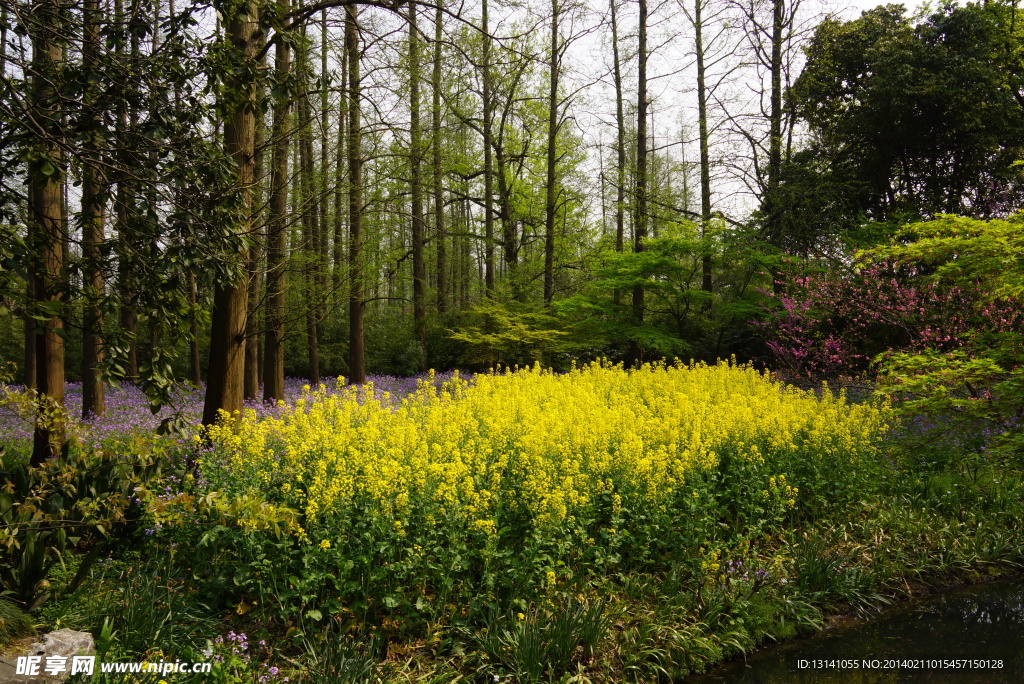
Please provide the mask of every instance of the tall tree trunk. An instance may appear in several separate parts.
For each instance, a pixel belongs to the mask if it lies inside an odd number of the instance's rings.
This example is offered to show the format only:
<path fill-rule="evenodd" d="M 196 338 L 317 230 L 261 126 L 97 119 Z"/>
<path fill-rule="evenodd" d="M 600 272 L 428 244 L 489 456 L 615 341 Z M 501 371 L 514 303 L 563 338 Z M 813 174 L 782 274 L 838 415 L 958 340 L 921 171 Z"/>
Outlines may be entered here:
<path fill-rule="evenodd" d="M 417 24 L 417 10 L 415 0 L 409 0 L 409 17 L 410 113 L 411 219 L 411 231 L 413 270 L 413 301 L 415 334 L 421 348 L 422 359 L 421 370 L 427 370 L 426 345 L 426 274 L 424 250 L 424 233 L 423 188 L 421 166 L 423 153 L 420 114 L 420 43 Z"/>
<path fill-rule="evenodd" d="M 549 80 L 548 124 L 547 141 L 545 223 L 544 278 L 544 300 L 547 305 L 551 304 L 554 292 L 554 263 L 556 204 L 557 196 L 556 177 L 558 117 L 559 44 L 558 39 L 559 17 L 559 0 L 552 0 L 551 9 Z"/>
<path fill-rule="evenodd" d="M 291 100 L 287 93 L 279 92 L 275 99 L 271 138 L 273 146 L 272 172 L 267 224 L 266 329 L 264 347 L 264 401 L 274 402 L 284 400 L 284 359 L 286 263 L 287 252 L 288 166 L 290 139 L 289 124 Z M 286 82 L 290 71 L 290 50 L 288 40 L 278 40 L 275 49 L 275 69 L 277 82 Z M 285 17 L 289 10 L 289 0 L 278 0 L 278 14 Z"/>
<path fill-rule="evenodd" d="M 472 288 L 472 270 L 473 250 L 469 238 L 470 232 L 475 223 L 470 202 L 467 198 L 462 204 L 463 222 L 463 232 L 464 236 L 462 242 L 463 255 L 462 260 L 461 299 L 461 307 L 469 305 Z M 468 186 L 465 191 L 468 198 Z"/>
<path fill-rule="evenodd" d="M 613 60 L 613 77 L 616 96 L 616 151 L 617 155 L 616 172 L 615 248 L 617 252 L 624 252 L 626 160 L 626 136 L 624 110 L 624 101 L 620 59 L 616 0 L 610 0 Z M 620 304 L 621 293 L 617 288 L 613 294 L 613 300 L 616 305 Z"/>
<path fill-rule="evenodd" d="M 118 275 L 118 281 L 121 286 L 120 324 L 128 344 L 125 368 L 125 380 L 130 383 L 136 383 L 139 377 L 137 336 L 138 332 L 138 315 L 136 306 L 137 292 L 132 283 L 130 261 L 119 264 Z"/>
<path fill-rule="evenodd" d="M 439 313 L 444 313 L 448 305 L 448 291 L 446 242 L 447 238 L 445 228 L 444 201 L 442 182 L 441 131 L 441 74 L 443 5 L 439 0 L 435 9 L 434 30 L 432 82 L 432 159 L 434 218 L 434 227 L 436 246 L 437 272 L 437 308 Z"/>
<path fill-rule="evenodd" d="M 349 381 L 353 384 L 365 383 L 364 329 L 363 325 L 364 303 L 363 239 L 362 230 L 362 164 L 360 114 L 360 68 L 358 10 L 357 5 L 346 6 L 345 41 L 348 63 L 348 116 L 349 206 L 349 259 L 350 281 L 349 314 Z"/>
<path fill-rule="evenodd" d="M 0 7 L 0 77 L 6 76 L 6 50 L 8 27 L 8 8 L 6 4 Z"/>
<path fill-rule="evenodd" d="M 254 120 L 254 180 L 252 205 L 253 209 L 250 224 L 253 229 L 252 237 L 253 243 L 249 250 L 246 272 L 248 280 L 247 291 L 246 337 L 244 370 L 243 395 L 246 400 L 255 400 L 259 399 L 260 368 L 259 319 L 263 253 L 265 241 L 264 221 L 262 216 L 264 181 L 265 116 L 261 113 Z M 261 69 L 266 69 L 266 61 L 264 56 L 261 60 Z M 263 87 L 257 95 L 261 100 L 263 96 Z"/>
<path fill-rule="evenodd" d="M 307 355 L 307 375 L 311 385 L 315 387 L 320 382 L 318 337 L 318 311 L 321 305 L 322 292 L 318 289 L 319 253 L 319 218 L 312 141 L 313 125 L 311 107 L 307 86 L 306 92 L 299 98 L 299 149 L 302 196 L 301 212 L 303 240 L 304 287 L 305 291 Z M 298 59 L 297 68 L 307 85 L 311 76 L 307 48 L 302 46 L 297 55 Z"/>
<path fill-rule="evenodd" d="M 617 252 L 622 252 L 624 248 L 624 232 L 626 165 L 626 135 L 624 111 L 624 101 L 620 59 L 618 41 L 619 43 L 616 4 L 616 0 L 611 0 L 613 67 L 614 84 L 616 95 L 616 149 L 617 157 L 616 180 L 616 234 L 615 243 Z"/>
<path fill-rule="evenodd" d="M 483 36 L 482 75 L 484 170 L 484 217 L 485 225 L 484 248 L 484 279 L 486 292 L 491 293 L 495 286 L 493 193 L 492 136 L 492 115 L 490 63 L 491 37 L 489 33 L 488 0 L 482 0 L 482 32 Z"/>
<path fill-rule="evenodd" d="M 100 379 L 98 365 L 103 361 L 103 315 L 100 307 L 105 287 L 101 249 L 104 236 L 106 185 L 97 147 L 91 138 L 86 145 L 92 158 L 87 160 L 83 169 L 82 212 L 83 286 L 84 294 L 82 374 L 82 417 L 101 416 L 105 414 L 105 385 Z M 86 0 L 83 6 L 84 37 L 82 58 L 87 69 L 99 59 L 101 8 L 98 0 Z M 95 93 L 90 92 L 84 99 L 88 107 L 95 107 Z M 98 129 L 101 123 L 98 111 L 91 117 L 93 125 Z"/>
<path fill-rule="evenodd" d="M 24 324 L 24 350 L 22 376 L 22 380 L 26 389 L 36 389 L 37 385 L 36 370 L 36 354 L 37 344 L 36 321 L 25 315 Z M 31 273 L 26 280 L 26 301 L 30 302 L 36 300 L 35 287 L 35 277 Z M 33 241 L 35 232 L 29 227 L 28 236 L 30 246 Z M 31 207 L 31 201 L 28 206 Z"/>
<path fill-rule="evenodd" d="M 637 129 L 636 210 L 634 220 L 634 253 L 644 252 L 647 226 L 647 111 L 648 106 L 647 87 L 647 23 L 648 13 L 647 0 L 639 0 L 638 49 L 638 100 Z M 633 323 L 638 326 L 644 325 L 645 292 L 642 284 L 638 284 L 633 287 L 632 302 Z M 639 340 L 634 339 L 632 352 L 633 362 L 638 365 L 643 361 L 643 350 Z"/>
<path fill-rule="evenodd" d="M 320 116 L 319 127 L 320 149 L 320 167 L 317 204 L 319 208 L 319 266 L 317 272 L 319 286 L 324 307 L 329 306 L 330 300 L 327 296 L 327 267 L 330 262 L 329 246 L 331 234 L 328 229 L 329 163 L 329 142 L 328 133 L 330 126 L 328 87 L 327 18 L 326 9 L 321 10 L 320 23 L 321 40 L 320 45 Z"/>
<path fill-rule="evenodd" d="M 149 337 L 148 354 L 148 366 L 151 372 L 157 372 L 159 355 L 160 327 L 164 322 L 158 314 L 155 307 L 149 306 L 148 311 Z M 159 44 L 160 16 L 160 0 L 151 0 L 149 6 L 152 12 L 149 21 L 150 50 L 152 55 L 157 52 Z M 146 216 L 157 216 L 157 190 L 154 177 L 145 187 Z M 162 258 L 160 239 L 156 238 L 157 231 L 153 230 L 149 239 L 147 262 L 154 263 Z M 150 112 L 156 112 L 162 104 L 159 91 L 153 88 L 148 104 Z M 157 158 L 157 150 L 151 146 L 147 156 L 147 167 L 151 169 L 156 168 Z"/>
<path fill-rule="evenodd" d="M 512 189 L 508 180 L 508 158 L 506 154 L 505 144 L 509 119 L 513 113 L 513 109 L 520 80 L 525 72 L 526 66 L 524 63 L 517 67 L 511 80 L 507 84 L 504 95 L 504 101 L 496 132 L 492 137 L 492 144 L 498 189 L 498 215 L 501 223 L 502 237 L 503 259 L 506 275 L 506 281 L 510 283 L 513 296 L 517 301 L 525 301 L 527 293 L 524 283 L 518 274 L 519 248 L 519 236 L 513 216 Z"/>
<path fill-rule="evenodd" d="M 335 165 L 334 213 L 333 220 L 333 253 L 332 310 L 340 310 L 344 297 L 342 290 L 344 279 L 344 236 L 345 218 L 343 208 L 343 198 L 346 190 L 345 159 L 344 149 L 346 144 L 347 98 L 344 93 L 344 80 L 348 65 L 346 52 L 342 51 L 341 67 L 340 71 L 343 76 L 342 89 L 339 106 L 337 128 L 337 151 Z"/>
<path fill-rule="evenodd" d="M 785 14 L 785 0 L 772 0 L 773 18 L 772 22 L 770 71 L 771 87 L 769 119 L 769 154 L 766 195 L 762 203 L 766 231 L 769 241 L 777 241 L 781 239 L 780 210 L 778 203 L 778 192 L 782 163 L 782 126 L 783 120 L 782 91 L 784 33 L 786 29 Z"/>
<path fill-rule="evenodd" d="M 37 378 L 36 374 L 37 324 L 30 316 L 31 303 L 38 299 L 35 288 L 36 278 L 36 271 L 39 267 L 37 261 L 30 256 L 26 261 L 25 297 L 26 309 L 23 320 L 24 350 L 22 376 L 23 383 L 26 389 L 37 389 Z M 30 219 L 27 228 L 26 240 L 31 254 L 37 254 L 38 228 Z M 35 214 L 32 201 L 32 194 L 30 191 L 27 195 L 27 214 L 30 218 Z"/>
<path fill-rule="evenodd" d="M 708 94 L 706 83 L 705 59 L 703 37 L 703 18 L 702 14 L 706 0 L 694 0 L 694 15 L 695 43 L 697 74 L 698 126 L 700 166 L 701 202 L 701 237 L 707 239 L 710 226 L 712 206 L 711 198 L 709 140 L 707 113 L 707 104 Z M 702 258 L 702 289 L 708 293 L 712 292 L 712 259 L 710 254 L 705 254 Z"/>
<path fill-rule="evenodd" d="M 138 348 L 138 309 L 140 292 L 133 273 L 133 260 L 139 258 L 140 249 L 131 227 L 136 211 L 136 188 L 132 180 L 123 173 L 118 185 L 118 226 L 119 238 L 123 244 L 123 259 L 119 262 L 118 283 L 121 291 L 120 324 L 128 344 L 125 372 L 126 380 L 132 384 L 139 380 Z M 138 124 L 137 108 L 119 101 L 118 113 L 120 131 L 134 133 Z M 129 61 L 132 74 L 139 74 L 139 36 L 137 31 L 131 31 Z M 128 23 L 133 19 L 124 15 L 121 0 L 115 0 L 116 21 Z"/>
<path fill-rule="evenodd" d="M 39 411 L 35 425 L 31 465 L 38 468 L 47 458 L 60 456 L 64 445 L 64 432 L 59 415 L 54 414 L 64 407 L 64 343 L 60 334 L 63 324 L 62 315 L 52 310 L 60 305 L 62 298 L 60 290 L 64 259 L 65 224 L 63 210 L 64 161 L 59 139 L 61 130 L 60 113 L 54 86 L 64 56 L 59 42 L 61 6 L 53 0 L 46 0 L 33 7 L 32 48 L 32 106 L 41 134 L 28 167 L 29 219 L 37 240 L 33 247 L 35 254 L 32 265 L 35 301 L 49 306 L 51 314 L 43 324 L 43 333 L 36 335 L 36 381 Z"/>
<path fill-rule="evenodd" d="M 243 273 L 232 282 L 218 284 L 214 291 L 208 376 L 202 423 L 207 425 L 216 423 L 220 410 L 232 415 L 242 409 L 247 283 Z M 243 193 L 235 232 L 239 240 L 251 231 L 255 135 L 255 122 L 253 114 L 256 84 L 243 82 L 237 76 L 228 84 L 229 112 L 224 127 L 225 152 L 234 159 L 237 169 L 238 192 Z M 254 3 L 240 6 L 238 12 L 225 18 L 225 29 L 235 63 L 242 67 L 237 73 L 247 74 L 251 72 L 245 66 L 255 67 L 254 60 L 259 49 L 258 10 Z M 239 259 L 245 264 L 247 249 L 240 247 Z"/>
<path fill-rule="evenodd" d="M 518 237 L 512 215 L 512 203 L 511 194 L 507 178 L 507 166 L 504 145 L 504 136 L 506 116 L 510 109 L 506 109 L 502 115 L 494 146 L 494 158 L 498 188 L 498 212 L 502 230 L 503 263 L 506 269 L 506 279 L 511 281 L 514 290 L 519 290 L 519 285 L 516 279 L 516 274 L 518 263 Z"/>
<path fill-rule="evenodd" d="M 190 381 L 196 388 L 202 384 L 198 318 L 199 314 L 197 284 L 194 272 L 189 272 L 189 295 L 190 317 L 189 364 L 190 372 L 189 377 Z"/>

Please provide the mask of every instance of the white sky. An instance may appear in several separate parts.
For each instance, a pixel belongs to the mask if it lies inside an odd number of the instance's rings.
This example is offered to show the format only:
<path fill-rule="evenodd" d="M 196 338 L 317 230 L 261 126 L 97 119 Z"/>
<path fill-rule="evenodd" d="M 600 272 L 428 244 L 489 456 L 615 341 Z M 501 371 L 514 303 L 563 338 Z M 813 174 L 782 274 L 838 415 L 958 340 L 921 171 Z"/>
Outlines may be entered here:
<path fill-rule="evenodd" d="M 933 2 L 924 2 L 921 0 L 908 0 L 904 1 L 894 0 L 885 1 L 879 0 L 844 0 L 836 5 L 847 9 L 841 10 L 843 17 L 853 18 L 857 17 L 862 11 L 876 7 L 882 4 L 902 4 L 908 9 L 908 14 L 913 15 L 924 5 L 935 7 L 939 3 Z"/>

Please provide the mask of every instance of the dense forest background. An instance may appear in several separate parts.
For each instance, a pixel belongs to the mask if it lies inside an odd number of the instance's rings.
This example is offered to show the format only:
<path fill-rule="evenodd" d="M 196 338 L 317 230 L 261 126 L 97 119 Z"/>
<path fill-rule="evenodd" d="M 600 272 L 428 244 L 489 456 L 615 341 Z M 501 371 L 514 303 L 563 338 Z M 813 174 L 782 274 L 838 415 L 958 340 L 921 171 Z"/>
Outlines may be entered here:
<path fill-rule="evenodd" d="M 420 2 L 107 0 L 0 1 L 0 6 L 0 356 L 23 383 L 61 404 L 65 381 L 83 382 L 83 413 L 103 414 L 105 382 L 138 382 L 158 407 L 180 380 L 206 386 L 205 423 L 251 399 L 282 399 L 285 375 L 364 382 L 368 374 L 410 375 L 427 370 L 541 362 L 558 368 L 597 357 L 632 363 L 665 357 L 771 359 L 764 323 L 809 272 L 852 273 L 855 250 L 888 242 L 902 224 L 948 214 L 1003 219 L 1023 207 L 1019 159 L 1024 158 L 1024 36 L 1015 2 L 940 6 L 911 17 L 900 5 L 879 6 L 850 21 L 815 13 L 796 0 L 710 0 L 523 3 L 491 0 L 465 5 Z M 60 446 L 43 420 L 36 433 L 36 459 Z"/>

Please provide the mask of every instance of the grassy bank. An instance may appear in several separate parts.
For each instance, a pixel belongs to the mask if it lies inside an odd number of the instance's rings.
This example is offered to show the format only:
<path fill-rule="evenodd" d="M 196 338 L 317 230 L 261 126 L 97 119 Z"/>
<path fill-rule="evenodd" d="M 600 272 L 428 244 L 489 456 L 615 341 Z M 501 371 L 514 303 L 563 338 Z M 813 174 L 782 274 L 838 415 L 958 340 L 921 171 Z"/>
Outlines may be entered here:
<path fill-rule="evenodd" d="M 669 681 L 765 643 L 816 629 L 833 612 L 869 611 L 921 586 L 1000 574 L 1024 559 L 1019 467 L 987 459 L 971 439 L 938 426 L 899 421 L 886 403 L 848 403 L 843 395 L 791 389 L 749 367 L 653 366 L 638 371 L 595 365 L 557 376 L 534 369 L 426 383 L 404 398 L 363 390 L 316 391 L 274 411 L 230 420 L 193 442 L 141 436 L 121 446 L 82 443 L 75 457 L 101 477 L 124 504 L 103 534 L 91 530 L 90 506 L 80 507 L 83 533 L 75 544 L 41 540 L 46 555 L 57 559 L 38 621 L 93 630 L 105 660 L 214 660 L 215 673 L 194 681 L 254 682 L 435 681 Z"/>

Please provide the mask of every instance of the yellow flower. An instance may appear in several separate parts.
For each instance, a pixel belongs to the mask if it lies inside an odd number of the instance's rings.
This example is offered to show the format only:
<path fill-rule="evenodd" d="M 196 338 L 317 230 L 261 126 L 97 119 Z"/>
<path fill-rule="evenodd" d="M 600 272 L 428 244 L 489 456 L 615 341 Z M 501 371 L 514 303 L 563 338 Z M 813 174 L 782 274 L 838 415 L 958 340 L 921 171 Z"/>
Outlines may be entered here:
<path fill-rule="evenodd" d="M 319 543 L 319 548 L 323 550 L 327 550 L 331 548 L 331 543 L 329 540 L 325 539 Z"/>
<path fill-rule="evenodd" d="M 548 543 L 571 528 L 578 543 L 594 544 L 595 529 L 580 522 L 637 511 L 670 513 L 684 496 L 688 506 L 699 506 L 704 498 L 695 488 L 702 475 L 728 457 L 748 470 L 753 498 L 793 508 L 800 493 L 787 482 L 788 464 L 820 460 L 814 467 L 840 468 L 874 455 L 888 420 L 889 408 L 847 404 L 843 396 L 790 389 L 752 368 L 735 364 L 649 364 L 635 370 L 597 361 L 559 376 L 538 366 L 482 374 L 469 381 L 457 375 L 438 388 L 429 379 L 407 398 L 386 397 L 372 387 L 305 388 L 305 397 L 262 420 L 249 410 L 237 420 L 226 414 L 205 433 L 216 447 L 200 466 L 223 479 L 222 496 L 254 501 L 231 520 L 240 527 L 266 529 L 261 501 L 287 524 L 287 533 L 302 541 L 348 528 L 353 516 L 361 516 L 380 537 L 374 543 L 398 536 L 431 549 L 414 530 L 432 527 L 438 534 L 471 535 L 474 544 L 494 550 L 505 513 L 511 510 Z M 720 559 L 705 559 L 708 569 Z M 605 537 L 619 534 L 608 526 Z"/>

